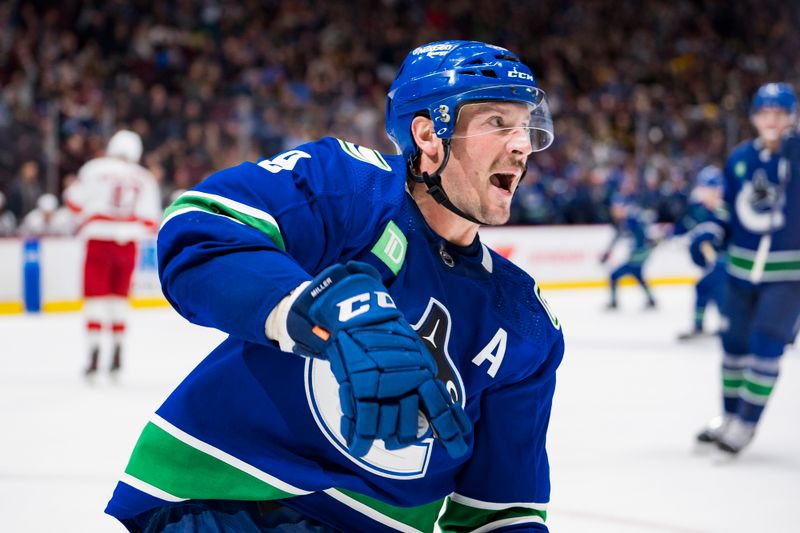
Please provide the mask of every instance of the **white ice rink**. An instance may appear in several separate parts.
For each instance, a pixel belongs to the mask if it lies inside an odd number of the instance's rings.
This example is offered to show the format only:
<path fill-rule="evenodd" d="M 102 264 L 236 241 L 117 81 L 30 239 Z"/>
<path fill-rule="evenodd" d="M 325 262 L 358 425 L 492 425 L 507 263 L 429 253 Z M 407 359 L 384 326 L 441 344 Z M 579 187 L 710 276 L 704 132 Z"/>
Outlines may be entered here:
<path fill-rule="evenodd" d="M 554 533 L 787 533 L 800 531 L 796 510 L 800 504 L 800 354 L 794 349 L 785 355 L 782 374 L 753 445 L 735 462 L 722 465 L 693 451 L 693 435 L 718 409 L 720 353 L 717 338 L 707 338 L 687 345 L 675 342 L 676 333 L 690 325 L 691 287 L 657 287 L 657 311 L 642 311 L 643 298 L 634 287 L 621 290 L 621 310 L 612 314 L 602 310 L 607 295 L 604 290 L 549 291 L 545 294 L 564 325 L 568 351 L 561 367 L 548 444 L 552 466 L 552 493 L 548 523 Z M 223 337 L 220 333 L 190 325 L 166 308 L 133 312 L 124 374 L 116 385 L 103 377 L 90 387 L 80 377 L 85 361 L 81 315 L 0 316 L 0 532 L 95 532 L 124 530 L 102 512 L 143 424 L 173 386 Z"/>

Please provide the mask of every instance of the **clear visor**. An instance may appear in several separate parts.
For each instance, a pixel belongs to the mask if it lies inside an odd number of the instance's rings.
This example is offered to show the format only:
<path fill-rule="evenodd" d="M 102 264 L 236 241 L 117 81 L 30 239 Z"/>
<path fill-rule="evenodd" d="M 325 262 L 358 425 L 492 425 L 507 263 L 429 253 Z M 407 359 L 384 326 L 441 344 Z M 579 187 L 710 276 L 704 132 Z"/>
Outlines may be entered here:
<path fill-rule="evenodd" d="M 537 91 L 535 101 L 483 100 L 476 102 L 462 104 L 459 108 L 455 127 L 452 135 L 452 139 L 460 139 L 487 136 L 516 139 L 521 143 L 530 143 L 530 149 L 534 152 L 543 150 L 550 146 L 554 139 L 553 123 L 543 91 Z"/>

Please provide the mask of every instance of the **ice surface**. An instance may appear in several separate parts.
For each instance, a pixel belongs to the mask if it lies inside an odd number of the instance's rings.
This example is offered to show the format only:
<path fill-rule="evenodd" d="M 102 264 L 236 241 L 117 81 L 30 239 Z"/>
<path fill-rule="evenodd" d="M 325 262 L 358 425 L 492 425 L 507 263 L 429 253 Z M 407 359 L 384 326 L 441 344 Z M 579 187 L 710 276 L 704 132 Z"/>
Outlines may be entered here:
<path fill-rule="evenodd" d="M 718 412 L 720 350 L 716 337 L 679 344 L 674 338 L 691 325 L 691 287 L 657 287 L 658 310 L 644 311 L 644 299 L 635 287 L 620 289 L 620 311 L 603 311 L 607 296 L 604 290 L 545 291 L 545 296 L 564 325 L 568 350 L 561 368 L 548 441 L 553 485 L 548 524 L 555 533 L 723 533 L 754 532 L 787 533 L 797 531 L 795 507 L 800 488 L 800 357 L 795 349 L 785 354 L 781 376 L 754 443 L 735 462 L 723 465 L 694 451 L 693 437 L 706 420 Z M 0 316 L 0 508 L 4 532 L 84 532 L 123 531 L 121 526 L 102 512 L 142 426 L 167 393 L 221 339 L 222 333 L 190 325 L 167 308 L 133 311 L 124 371 L 116 385 L 102 375 L 91 387 L 80 377 L 85 361 L 81 315 Z"/>

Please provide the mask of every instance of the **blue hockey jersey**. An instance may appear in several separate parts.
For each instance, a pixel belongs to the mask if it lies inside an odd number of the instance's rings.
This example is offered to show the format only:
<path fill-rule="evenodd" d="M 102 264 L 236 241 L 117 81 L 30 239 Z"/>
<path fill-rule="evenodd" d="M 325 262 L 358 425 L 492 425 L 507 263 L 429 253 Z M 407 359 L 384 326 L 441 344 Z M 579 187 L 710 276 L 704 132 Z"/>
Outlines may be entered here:
<path fill-rule="evenodd" d="M 722 207 L 712 211 L 700 202 L 691 200 L 687 207 L 686 212 L 676 224 L 672 232 L 673 236 L 687 235 L 689 242 L 689 248 L 692 261 L 701 268 L 710 269 L 720 263 L 720 268 L 724 268 L 726 261 L 724 252 L 725 244 L 725 235 L 723 229 L 729 219 L 727 211 Z M 708 259 L 702 251 L 701 245 L 706 242 L 710 243 L 718 258 L 711 264 L 708 264 Z"/>
<path fill-rule="evenodd" d="M 653 247 L 647 235 L 647 227 L 638 208 L 632 207 L 628 207 L 629 212 L 624 218 L 613 224 L 615 233 L 611 242 L 608 247 L 608 254 L 614 249 L 614 247 L 621 244 L 624 248 L 624 259 L 622 260 L 624 264 L 634 266 L 641 266 L 647 259 L 652 251 Z"/>
<path fill-rule="evenodd" d="M 743 143 L 735 149 L 727 161 L 724 171 L 724 198 L 731 218 L 727 229 L 728 251 L 728 274 L 749 284 L 756 259 L 756 253 L 763 236 L 769 234 L 771 239 L 760 282 L 767 282 L 800 280 L 800 157 L 799 140 L 795 135 L 784 139 L 781 153 L 770 153 L 758 139 Z"/>
<path fill-rule="evenodd" d="M 505 530 L 547 531 L 544 522 L 550 487 L 545 441 L 557 371 L 564 349 L 561 325 L 545 304 L 532 277 L 476 240 L 468 247 L 455 246 L 433 233 L 405 188 L 406 169 L 403 159 L 328 137 L 255 164 L 248 162 L 216 173 L 177 199 L 165 214 L 158 240 L 159 269 L 164 293 L 173 306 L 190 321 L 230 333 L 230 337 L 205 358 L 171 394 L 143 430 L 105 512 L 124 520 L 154 507 L 187 499 L 282 500 L 284 504 L 342 531 L 432 531 L 443 504 L 447 506 L 438 524 L 444 531 Z M 453 460 L 433 438 L 401 450 L 387 451 L 378 440 L 364 458 L 351 457 L 339 429 L 338 386 L 326 362 L 283 352 L 265 336 L 265 321 L 272 308 L 293 289 L 331 264 L 360 260 L 377 267 L 390 294 L 437 360 L 439 376 L 474 424 L 465 456 Z"/>

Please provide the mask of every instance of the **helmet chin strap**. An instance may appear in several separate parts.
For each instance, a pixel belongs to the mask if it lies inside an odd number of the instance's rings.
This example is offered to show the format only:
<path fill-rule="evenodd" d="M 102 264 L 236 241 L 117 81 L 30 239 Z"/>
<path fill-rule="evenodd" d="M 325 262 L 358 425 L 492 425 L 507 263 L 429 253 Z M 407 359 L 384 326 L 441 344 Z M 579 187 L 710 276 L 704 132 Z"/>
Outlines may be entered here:
<path fill-rule="evenodd" d="M 471 222 L 481 225 L 487 225 L 487 223 L 479 220 L 464 212 L 454 205 L 449 198 L 444 189 L 441 182 L 441 174 L 449 160 L 451 150 L 450 143 L 450 139 L 442 139 L 444 151 L 442 162 L 433 175 L 423 171 L 421 175 L 416 174 L 414 168 L 414 156 L 410 156 L 408 162 L 408 172 L 415 183 L 424 183 L 427 188 L 427 193 L 433 197 L 435 201 L 459 216 Z"/>

